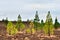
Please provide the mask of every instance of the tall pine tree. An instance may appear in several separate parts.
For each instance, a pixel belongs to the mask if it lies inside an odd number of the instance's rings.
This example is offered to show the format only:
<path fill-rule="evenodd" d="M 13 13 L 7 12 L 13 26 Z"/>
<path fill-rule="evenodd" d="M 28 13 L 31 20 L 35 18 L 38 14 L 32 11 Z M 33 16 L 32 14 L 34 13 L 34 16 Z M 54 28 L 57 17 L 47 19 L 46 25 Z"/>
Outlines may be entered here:
<path fill-rule="evenodd" d="M 60 25 L 57 19 L 57 18 L 56 16 L 54 25 L 55 29 L 56 29 L 60 27 Z"/>
<path fill-rule="evenodd" d="M 17 22 L 16 27 L 18 30 L 19 31 L 23 30 L 25 27 L 25 26 L 22 22 L 20 14 L 19 13 Z"/>
<path fill-rule="evenodd" d="M 53 35 L 53 30 L 54 30 L 52 18 L 49 10 L 48 13 L 46 17 L 46 23 L 45 21 L 44 31 L 46 35 L 47 33 L 49 37 L 52 33 Z"/>
<path fill-rule="evenodd" d="M 35 15 L 34 22 L 34 27 L 36 30 L 37 31 L 39 27 L 40 23 L 39 22 L 40 20 L 38 15 L 38 11 L 37 10 Z"/>
<path fill-rule="evenodd" d="M 41 21 L 40 20 L 38 15 L 38 11 L 36 11 L 35 17 L 34 21 L 37 22 Z"/>

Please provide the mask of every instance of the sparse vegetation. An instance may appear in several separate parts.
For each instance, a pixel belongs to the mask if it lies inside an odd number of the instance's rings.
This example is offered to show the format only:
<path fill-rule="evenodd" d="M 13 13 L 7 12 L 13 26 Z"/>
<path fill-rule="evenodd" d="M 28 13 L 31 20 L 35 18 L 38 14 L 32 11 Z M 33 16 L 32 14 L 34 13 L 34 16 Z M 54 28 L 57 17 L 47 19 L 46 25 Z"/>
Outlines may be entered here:
<path fill-rule="evenodd" d="M 34 20 L 31 21 L 31 20 L 28 20 L 25 23 L 22 20 L 20 15 L 18 15 L 18 20 L 17 21 L 15 21 L 15 24 L 13 23 L 13 21 L 8 21 L 7 17 L 6 20 L 3 19 L 2 21 L 4 22 L 5 26 L 8 26 L 6 27 L 7 34 L 14 36 L 14 37 L 11 37 L 16 39 L 16 37 L 19 39 L 21 38 L 21 39 L 24 39 L 26 36 L 27 38 L 32 39 L 32 38 L 37 40 L 37 39 L 41 39 L 42 40 L 41 38 L 41 35 L 42 37 L 45 38 L 45 37 L 48 38 L 49 37 L 51 38 L 50 36 L 54 34 L 54 30 L 60 28 L 60 23 L 58 22 L 57 18 L 55 19 L 55 23 L 53 24 L 53 20 L 52 20 L 52 17 L 49 10 L 47 16 L 46 16 L 46 21 L 44 22 L 44 20 L 42 19 L 40 24 L 40 19 L 39 20 L 38 11 L 37 10 L 35 16 Z M 30 24 L 28 25 L 28 24 Z M 20 32 L 20 31 L 22 31 Z M 26 32 L 24 33 L 24 32 Z M 32 34 L 30 35 L 30 34 Z M 29 22 L 29 23 L 28 22 Z M 42 31 L 42 32 L 41 32 Z M 28 35 L 29 34 L 29 35 Z M 20 36 L 21 35 L 21 36 Z M 16 36 L 16 37 L 15 36 Z M 44 37 L 43 36 L 44 36 Z M 47 36 L 47 37 L 46 36 Z M 58 39 L 58 38 L 57 39 Z"/>
<path fill-rule="evenodd" d="M 13 35 L 17 33 L 17 28 L 15 28 L 15 27 L 10 20 L 7 25 L 7 31 L 9 35 Z"/>

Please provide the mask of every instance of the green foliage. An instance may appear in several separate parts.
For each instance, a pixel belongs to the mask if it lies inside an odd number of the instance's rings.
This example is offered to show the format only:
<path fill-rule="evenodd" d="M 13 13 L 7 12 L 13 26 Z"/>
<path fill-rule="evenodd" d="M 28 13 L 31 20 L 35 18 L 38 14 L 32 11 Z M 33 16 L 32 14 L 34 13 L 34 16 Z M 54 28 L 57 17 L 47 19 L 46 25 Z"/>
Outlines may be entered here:
<path fill-rule="evenodd" d="M 40 28 L 42 30 L 44 26 L 44 21 L 42 20 L 41 19 Z"/>
<path fill-rule="evenodd" d="M 28 28 L 26 30 L 27 33 L 34 34 L 35 33 L 35 29 L 33 27 L 32 29 Z"/>
<path fill-rule="evenodd" d="M 38 15 L 38 11 L 36 11 L 34 22 L 34 27 L 37 31 L 40 27 L 40 25 L 39 20 L 40 20 Z"/>
<path fill-rule="evenodd" d="M 17 21 L 16 27 L 18 31 L 23 30 L 25 27 L 26 26 L 22 23 L 18 23 Z"/>
<path fill-rule="evenodd" d="M 12 35 L 16 34 L 18 31 L 15 27 L 15 25 L 11 32 Z"/>
<path fill-rule="evenodd" d="M 28 27 L 26 31 L 26 32 L 32 34 L 34 34 L 35 30 L 34 28 L 34 24 L 33 21 L 30 21 L 29 29 Z"/>
<path fill-rule="evenodd" d="M 59 28 L 60 26 L 59 21 L 58 23 L 57 17 L 56 17 L 54 25 L 55 29 Z"/>
<path fill-rule="evenodd" d="M 21 21 L 21 17 L 19 13 L 18 17 L 18 21 Z"/>
<path fill-rule="evenodd" d="M 50 12 L 49 10 L 46 18 L 46 20 L 45 25 L 43 29 L 46 35 L 47 33 L 50 37 L 50 34 L 54 34 L 53 33 L 54 28 L 52 18 L 50 14 Z"/>
<path fill-rule="evenodd" d="M 33 33 L 32 29 L 34 28 L 34 24 L 33 21 L 30 21 L 30 27 L 29 27 L 31 31 L 31 35 Z"/>
<path fill-rule="evenodd" d="M 50 34 L 48 35 L 53 34 L 53 30 L 54 30 L 53 24 L 50 24 L 50 25 L 46 22 L 44 27 L 43 28 L 43 29 L 45 33 L 46 34 Z"/>
<path fill-rule="evenodd" d="M 2 19 L 2 20 L 4 23 L 6 27 L 8 23 L 8 18 L 6 16 L 6 19 Z"/>
<path fill-rule="evenodd" d="M 22 30 L 26 27 L 25 26 L 22 22 L 21 17 L 22 16 L 18 15 L 18 20 L 16 26 L 16 27 L 18 31 Z"/>
<path fill-rule="evenodd" d="M 34 22 L 34 27 L 36 31 L 41 29 L 40 23 L 36 22 Z"/>
<path fill-rule="evenodd" d="M 20 27 L 22 31 L 25 27 L 26 26 L 22 23 L 20 24 L 21 26 Z"/>
<path fill-rule="evenodd" d="M 17 29 L 15 27 L 10 20 L 7 25 L 7 33 L 8 31 L 9 35 L 13 35 L 17 33 Z"/>
<path fill-rule="evenodd" d="M 29 28 L 27 29 L 26 30 L 27 33 L 31 33 L 31 31 Z"/>
<path fill-rule="evenodd" d="M 40 22 L 38 21 L 40 20 L 38 15 L 38 11 L 36 11 L 35 17 L 34 21 L 36 22 Z"/>
<path fill-rule="evenodd" d="M 53 21 L 51 15 L 50 16 L 50 11 L 48 11 L 48 15 L 47 13 L 45 24 L 43 20 L 42 19 L 40 24 L 39 20 L 40 21 L 38 14 L 38 11 L 36 11 L 35 17 L 33 22 L 28 20 L 26 21 L 30 23 L 29 28 L 26 29 L 27 34 L 28 33 L 32 33 L 31 34 L 35 32 L 36 29 L 36 31 L 39 30 L 44 30 L 45 34 L 48 34 L 50 37 L 50 34 L 53 34 L 54 27 L 57 28 L 59 28 L 60 26 L 59 22 L 58 21 L 56 17 L 55 22 L 53 26 Z M 10 35 L 14 35 L 15 34 L 19 31 L 21 31 L 25 29 L 25 25 L 22 23 L 21 16 L 19 14 L 18 17 L 17 24 L 15 25 L 14 26 L 10 20 L 8 23 L 8 19 L 7 17 L 5 21 L 3 18 L 2 22 L 3 20 L 4 22 L 7 26 L 7 31 Z"/>
<path fill-rule="evenodd" d="M 33 21 L 30 21 L 30 28 L 34 28 L 34 24 Z"/>

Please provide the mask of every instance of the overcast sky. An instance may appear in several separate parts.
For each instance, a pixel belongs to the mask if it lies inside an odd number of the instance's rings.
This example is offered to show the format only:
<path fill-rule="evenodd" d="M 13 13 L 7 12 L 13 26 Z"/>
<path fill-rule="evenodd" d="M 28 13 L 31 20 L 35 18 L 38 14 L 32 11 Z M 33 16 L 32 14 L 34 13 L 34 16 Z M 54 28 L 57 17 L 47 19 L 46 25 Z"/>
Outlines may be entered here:
<path fill-rule="evenodd" d="M 46 14 L 47 16 L 48 11 L 50 11 L 53 19 L 54 21 L 55 17 L 57 17 L 59 22 L 60 22 L 60 0 L 0 0 L 0 19 L 1 21 L 4 17 L 4 20 L 7 16 L 9 20 L 17 20 L 18 13 L 19 14 L 20 14 L 22 18 L 22 20 L 24 20 L 31 19 L 29 20 L 33 19 L 36 11 L 37 9 L 39 16 L 40 20 L 43 19 L 45 20 L 46 18 Z"/>

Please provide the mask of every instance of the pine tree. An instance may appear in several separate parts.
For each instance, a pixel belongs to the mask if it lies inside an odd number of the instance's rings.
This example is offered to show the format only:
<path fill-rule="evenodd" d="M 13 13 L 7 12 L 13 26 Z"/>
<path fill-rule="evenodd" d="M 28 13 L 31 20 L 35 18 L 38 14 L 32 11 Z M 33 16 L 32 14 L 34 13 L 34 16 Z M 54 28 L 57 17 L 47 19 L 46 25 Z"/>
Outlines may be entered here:
<path fill-rule="evenodd" d="M 18 30 L 19 31 L 24 29 L 25 27 L 25 26 L 22 22 L 21 17 L 22 16 L 18 15 L 18 20 L 16 26 L 16 27 Z"/>
<path fill-rule="evenodd" d="M 21 17 L 19 13 L 18 17 L 18 21 L 21 21 Z"/>
<path fill-rule="evenodd" d="M 57 18 L 56 16 L 54 25 L 55 29 L 56 29 L 60 27 L 60 25 L 57 19 Z"/>
<path fill-rule="evenodd" d="M 6 17 L 5 21 L 4 19 L 2 20 L 5 24 L 7 27 L 8 22 L 8 18 Z"/>
<path fill-rule="evenodd" d="M 17 29 L 15 27 L 10 20 L 7 25 L 7 32 L 9 35 L 13 35 L 17 33 Z"/>
<path fill-rule="evenodd" d="M 40 25 L 42 30 L 44 26 L 44 21 L 42 19 Z"/>
<path fill-rule="evenodd" d="M 16 27 L 18 30 L 19 32 L 20 30 L 21 18 L 20 14 L 19 13 L 17 22 Z"/>
<path fill-rule="evenodd" d="M 53 30 L 54 30 L 52 18 L 49 10 L 47 15 L 45 24 L 44 29 L 45 34 L 48 34 L 49 37 L 51 33 L 52 34 L 53 34 Z"/>
<path fill-rule="evenodd" d="M 39 25 L 39 20 L 40 20 L 38 15 L 38 11 L 36 11 L 34 22 L 34 27 L 36 30 L 37 31 L 39 27 L 40 23 Z"/>
<path fill-rule="evenodd" d="M 36 11 L 35 17 L 34 21 L 36 22 L 40 22 L 38 21 L 40 20 L 38 15 L 38 11 Z"/>

